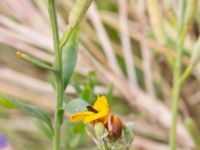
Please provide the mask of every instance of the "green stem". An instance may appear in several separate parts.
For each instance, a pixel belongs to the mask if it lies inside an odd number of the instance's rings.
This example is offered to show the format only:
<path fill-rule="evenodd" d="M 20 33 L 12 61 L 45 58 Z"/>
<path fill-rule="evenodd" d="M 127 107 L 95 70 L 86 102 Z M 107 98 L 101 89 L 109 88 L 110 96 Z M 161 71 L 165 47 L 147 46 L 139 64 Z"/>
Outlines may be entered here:
<path fill-rule="evenodd" d="M 53 0 L 49 0 L 48 8 L 50 19 L 53 36 L 54 45 L 55 55 L 55 68 L 58 72 L 56 74 L 56 106 L 54 120 L 54 128 L 53 147 L 54 150 L 60 150 L 60 136 L 61 124 L 59 115 L 59 111 L 62 106 L 63 100 L 63 89 L 62 64 L 62 49 L 59 48 L 59 36 L 57 20 L 56 13 L 55 5 L 55 1 Z"/>
<path fill-rule="evenodd" d="M 190 133 L 194 143 L 196 147 L 196 150 L 200 150 L 200 135 L 197 127 L 195 123 L 192 118 L 189 118 L 189 117 L 185 119 L 185 124 L 189 132 Z"/>
<path fill-rule="evenodd" d="M 192 72 L 193 66 L 191 65 L 189 65 L 186 69 L 182 75 L 180 79 L 180 84 L 183 85 L 184 83 L 188 78 L 191 74 Z"/>
<path fill-rule="evenodd" d="M 183 0 L 181 1 L 180 18 L 178 28 L 177 45 L 177 50 L 176 61 L 173 70 L 173 81 L 172 98 L 172 119 L 170 133 L 170 150 L 176 150 L 176 129 L 177 123 L 178 109 L 178 105 L 180 97 L 181 83 L 178 81 L 180 81 L 181 73 L 181 61 L 183 53 L 183 43 L 185 38 L 186 32 L 186 31 L 183 26 L 184 14 L 184 10 L 186 2 L 187 1 Z"/>
<path fill-rule="evenodd" d="M 103 138 L 100 143 L 101 143 L 101 148 L 102 150 L 106 150 L 105 140 L 104 142 Z"/>

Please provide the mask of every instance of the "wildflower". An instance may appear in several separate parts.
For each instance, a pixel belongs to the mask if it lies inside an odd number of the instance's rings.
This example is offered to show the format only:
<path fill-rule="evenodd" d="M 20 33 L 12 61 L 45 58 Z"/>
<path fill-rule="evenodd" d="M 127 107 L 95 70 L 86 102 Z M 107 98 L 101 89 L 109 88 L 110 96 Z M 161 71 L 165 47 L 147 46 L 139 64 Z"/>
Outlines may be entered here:
<path fill-rule="evenodd" d="M 0 134 L 0 149 L 5 148 L 8 146 L 8 142 L 6 138 L 3 134 Z"/>
<path fill-rule="evenodd" d="M 79 112 L 81 113 L 74 114 L 70 117 L 70 121 L 73 121 L 84 120 L 84 123 L 96 123 L 101 122 L 105 125 L 106 125 L 108 121 L 109 111 L 109 106 L 107 100 L 105 96 L 100 96 L 100 98 L 99 96 L 93 106 L 88 106 L 87 108 L 88 110 L 84 112 Z"/>

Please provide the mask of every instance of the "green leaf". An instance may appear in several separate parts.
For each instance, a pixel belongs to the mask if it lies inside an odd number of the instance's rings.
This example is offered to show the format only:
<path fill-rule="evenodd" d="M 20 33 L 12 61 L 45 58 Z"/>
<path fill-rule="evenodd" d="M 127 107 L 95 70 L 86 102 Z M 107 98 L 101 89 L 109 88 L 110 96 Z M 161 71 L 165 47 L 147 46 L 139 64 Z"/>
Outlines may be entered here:
<path fill-rule="evenodd" d="M 62 52 L 63 71 L 64 91 L 69 82 L 72 74 L 74 70 L 77 58 L 78 50 L 77 51 L 78 43 L 78 30 L 74 30 L 70 37 L 70 38 L 66 45 L 63 47 Z"/>
<path fill-rule="evenodd" d="M 106 97 L 110 106 L 112 104 L 113 96 L 113 86 L 114 85 L 110 84 L 108 91 L 106 95 Z"/>
<path fill-rule="evenodd" d="M 56 70 L 44 62 L 40 60 L 25 54 L 18 51 L 16 54 L 18 57 L 27 62 L 37 66 L 43 69 L 51 71 L 56 72 Z"/>
<path fill-rule="evenodd" d="M 96 72 L 92 71 L 90 71 L 88 75 L 89 77 L 89 83 L 92 89 L 94 89 L 96 85 Z"/>
<path fill-rule="evenodd" d="M 48 0 L 42 0 L 42 1 L 44 4 L 47 9 L 49 4 Z"/>
<path fill-rule="evenodd" d="M 188 117 L 185 119 L 185 124 L 188 130 L 191 135 L 192 138 L 197 150 L 200 150 L 200 134 L 198 130 L 198 128 L 192 118 Z"/>
<path fill-rule="evenodd" d="M 78 121 L 80 122 L 75 123 L 73 127 L 74 134 L 75 133 L 83 133 L 85 130 L 85 125 L 82 121 Z"/>
<path fill-rule="evenodd" d="M 70 101 L 65 108 L 65 111 L 71 114 L 73 114 L 86 111 L 87 110 L 87 106 L 90 105 L 85 101 L 81 99 L 77 99 Z"/>
<path fill-rule="evenodd" d="M 40 109 L 38 107 L 24 103 L 24 102 L 19 101 L 9 98 L 6 96 L 0 93 L 0 106 L 1 106 L 8 109 L 21 109 L 25 111 L 26 112 L 30 113 L 35 116 L 41 119 L 45 122 L 46 122 L 49 127 L 53 133 L 53 129 L 51 121 L 48 115 Z"/>
<path fill-rule="evenodd" d="M 90 71 L 88 75 L 88 79 L 87 83 L 81 93 L 81 98 L 88 102 L 88 103 L 92 103 L 90 102 L 94 101 L 95 95 L 94 91 L 96 84 L 96 73 L 92 71 L 91 72 Z"/>
<path fill-rule="evenodd" d="M 66 145 L 65 147 L 71 150 L 77 150 L 79 146 L 85 143 L 85 132 L 82 132 L 83 127 L 82 124 L 84 124 L 80 122 L 76 123 L 75 124 L 67 121 L 64 121 L 64 125 L 66 126 L 65 131 L 66 129 L 65 145 Z M 81 125 L 81 129 L 77 129 L 79 125 L 80 127 Z"/>
<path fill-rule="evenodd" d="M 31 123 L 35 125 L 40 132 L 50 140 L 51 140 L 53 139 L 53 135 L 51 131 L 46 125 L 47 124 L 45 124 L 38 119 L 36 118 L 30 118 Z"/>
<path fill-rule="evenodd" d="M 191 58 L 191 62 L 190 62 L 192 66 L 196 65 L 198 63 L 200 56 L 200 37 L 198 37 L 198 39 L 195 44 L 193 49 Z"/>
<path fill-rule="evenodd" d="M 92 88 L 88 85 L 86 85 L 86 87 L 82 90 L 81 94 L 81 98 L 88 102 L 89 103 L 91 103 L 93 99 L 94 96 Z"/>
<path fill-rule="evenodd" d="M 0 106 L 1 106 L 8 109 L 14 109 L 18 108 L 18 105 L 13 101 L 9 99 L 2 94 L 0 92 Z"/>
<path fill-rule="evenodd" d="M 128 146 L 130 146 L 134 138 L 133 129 L 133 123 L 131 122 L 127 123 L 124 125 L 124 132 L 127 143 Z"/>

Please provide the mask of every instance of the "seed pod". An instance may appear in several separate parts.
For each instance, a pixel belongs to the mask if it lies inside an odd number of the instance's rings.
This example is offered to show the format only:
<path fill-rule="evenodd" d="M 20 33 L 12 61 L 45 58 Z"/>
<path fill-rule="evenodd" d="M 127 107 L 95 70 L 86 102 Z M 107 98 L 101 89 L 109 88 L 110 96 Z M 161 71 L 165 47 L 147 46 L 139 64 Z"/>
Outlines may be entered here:
<path fill-rule="evenodd" d="M 187 6 L 185 12 L 184 24 L 187 24 L 185 25 L 190 26 L 191 25 L 193 21 L 197 10 L 197 6 L 198 0 L 190 0 L 188 1 L 187 2 Z"/>
<path fill-rule="evenodd" d="M 68 18 L 69 23 L 64 33 L 63 34 L 63 35 L 60 42 L 60 48 L 63 48 L 66 43 L 69 39 L 70 36 L 72 32 L 81 21 L 83 18 L 85 14 L 93 0 L 76 0 L 69 15 L 69 20 Z"/>
<path fill-rule="evenodd" d="M 200 56 L 200 37 L 199 37 L 194 46 L 194 47 L 191 58 L 191 62 L 190 62 L 192 66 L 196 65 L 198 63 Z"/>
<path fill-rule="evenodd" d="M 123 124 L 120 118 L 114 115 L 111 116 L 111 120 L 112 132 L 111 130 L 112 134 L 116 140 L 120 138 L 122 133 L 123 125 Z"/>
<path fill-rule="evenodd" d="M 69 16 L 69 26 L 70 28 L 74 28 L 82 19 L 86 12 L 93 0 L 76 0 L 73 6 Z"/>

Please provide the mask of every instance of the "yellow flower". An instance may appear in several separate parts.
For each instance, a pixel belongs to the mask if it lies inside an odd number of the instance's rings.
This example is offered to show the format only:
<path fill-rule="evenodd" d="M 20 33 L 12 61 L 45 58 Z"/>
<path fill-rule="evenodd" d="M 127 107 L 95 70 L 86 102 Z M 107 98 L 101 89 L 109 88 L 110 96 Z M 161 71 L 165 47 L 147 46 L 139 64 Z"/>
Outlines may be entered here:
<path fill-rule="evenodd" d="M 101 122 L 105 124 L 107 124 L 108 120 L 109 112 L 109 106 L 107 100 L 105 96 L 101 96 L 99 97 L 98 97 L 96 101 L 92 107 L 90 106 L 86 107 L 88 108 L 88 111 L 82 112 L 75 114 L 71 115 L 70 119 L 68 120 L 73 121 L 84 120 L 84 123 L 92 123 Z"/>

